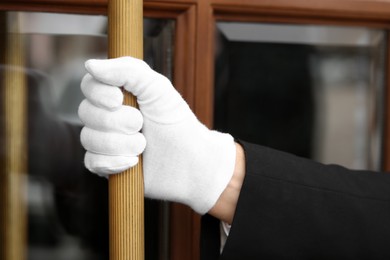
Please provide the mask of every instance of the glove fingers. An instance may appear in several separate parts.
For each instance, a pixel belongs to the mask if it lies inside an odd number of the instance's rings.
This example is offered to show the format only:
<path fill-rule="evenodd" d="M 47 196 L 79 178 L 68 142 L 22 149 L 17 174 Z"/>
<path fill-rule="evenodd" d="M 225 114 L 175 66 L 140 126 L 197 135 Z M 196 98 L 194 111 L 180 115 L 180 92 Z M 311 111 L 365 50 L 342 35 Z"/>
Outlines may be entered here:
<path fill-rule="evenodd" d="M 84 95 L 90 102 L 99 107 L 102 107 L 111 110 L 115 109 L 121 106 L 123 102 L 123 94 L 121 90 L 117 87 L 107 85 L 94 79 L 90 74 L 86 74 L 83 78 L 81 84 L 81 89 Z"/>
<path fill-rule="evenodd" d="M 94 130 L 88 127 L 84 127 L 81 132 L 80 136 L 81 142 L 84 148 L 89 151 L 98 154 L 109 155 L 116 156 L 114 155 L 125 156 L 137 156 L 143 152 L 145 148 L 146 144 L 145 137 L 141 133 L 137 133 L 130 135 L 123 134 L 117 133 L 108 133 Z"/>
<path fill-rule="evenodd" d="M 104 176 L 121 172 L 127 169 L 136 165 L 139 160 L 137 156 L 133 157 L 121 156 L 112 156 L 93 153 L 87 151 L 85 155 L 84 161 L 86 168 L 95 173 L 101 176 Z"/>
<path fill-rule="evenodd" d="M 137 97 L 137 101 L 144 116 L 150 118 L 151 120 L 165 124 L 171 124 L 182 120 L 192 113 L 187 104 L 180 95 L 174 88 L 169 80 L 164 76 L 154 71 L 143 61 L 130 57 L 122 57 L 120 58 L 104 60 L 88 60 L 86 63 L 86 68 L 96 79 L 109 85 L 120 86 L 124 86 L 126 90 L 130 92 Z"/>
<path fill-rule="evenodd" d="M 143 122 L 143 118 L 141 113 L 138 109 L 128 106 L 122 106 L 118 109 L 114 111 L 110 111 L 97 107 L 93 105 L 86 99 L 80 104 L 78 112 L 79 117 L 84 124 L 89 128 L 104 132 L 114 132 L 126 134 L 133 134 L 140 131 L 142 127 Z"/>

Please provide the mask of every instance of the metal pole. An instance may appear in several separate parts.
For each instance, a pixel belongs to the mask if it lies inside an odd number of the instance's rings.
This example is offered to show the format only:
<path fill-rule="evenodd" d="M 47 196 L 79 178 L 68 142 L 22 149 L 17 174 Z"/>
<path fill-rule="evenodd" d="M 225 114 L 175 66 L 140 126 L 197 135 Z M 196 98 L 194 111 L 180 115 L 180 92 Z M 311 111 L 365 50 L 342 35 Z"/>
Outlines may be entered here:
<path fill-rule="evenodd" d="M 110 260 L 139 260 L 144 259 L 144 187 L 142 171 L 142 160 L 140 157 L 140 163 L 136 166 L 122 173 L 110 177 L 109 181 L 110 247 Z M 109 58 L 114 58 L 124 56 L 131 56 L 142 59 L 143 57 L 143 4 L 142 0 L 108 0 L 108 20 L 109 26 L 108 30 Z M 128 105 L 136 106 L 136 99 L 126 91 L 124 103 Z"/>

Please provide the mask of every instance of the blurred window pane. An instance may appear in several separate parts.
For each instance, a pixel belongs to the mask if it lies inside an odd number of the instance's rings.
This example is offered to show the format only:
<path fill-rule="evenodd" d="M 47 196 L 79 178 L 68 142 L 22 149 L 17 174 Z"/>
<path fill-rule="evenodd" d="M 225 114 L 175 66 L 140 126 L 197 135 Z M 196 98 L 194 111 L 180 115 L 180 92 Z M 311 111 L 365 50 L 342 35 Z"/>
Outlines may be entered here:
<path fill-rule="evenodd" d="M 11 71 L 22 71 L 25 79 L 24 89 L 27 94 L 25 117 L 27 121 L 27 137 L 24 141 L 27 148 L 28 183 L 26 189 L 22 186 L 15 188 L 27 193 L 28 237 L 28 259 L 34 260 L 55 259 L 108 259 L 108 215 L 107 180 L 90 173 L 83 166 L 83 149 L 79 142 L 79 132 L 82 126 L 77 114 L 78 105 L 83 98 L 80 88 L 80 81 L 85 73 L 84 62 L 90 58 L 106 58 L 107 48 L 107 17 L 99 16 L 22 12 L 3 12 L 1 15 L 5 25 L 1 30 L 4 39 L 11 39 L 15 34 L 22 43 L 16 50 L 13 46 L 14 42 L 0 44 L 2 63 L 0 67 L 3 76 Z M 171 78 L 173 57 L 175 21 L 164 19 L 144 19 L 144 57 L 151 67 Z M 145 205 L 146 259 L 168 259 L 168 226 L 167 204 L 147 200 Z M 11 49 L 19 57 L 17 65 L 8 63 Z M 11 123 L 13 119 L 5 116 L 1 109 L 1 126 Z M 14 90 L 14 86 L 1 83 L 1 93 Z M 2 106 L 9 103 L 17 107 L 20 103 L 7 100 L 0 94 Z M 0 177 L 0 189 L 8 187 L 4 179 Z M 7 141 L 8 136 L 2 132 L 0 139 L 2 143 Z M 13 175 L 4 168 L 1 176 Z M 3 158 L 22 156 L 3 154 Z"/>
<path fill-rule="evenodd" d="M 383 105 L 386 33 L 384 31 L 357 27 L 317 26 L 220 22 L 217 25 L 215 64 L 215 109 L 214 124 L 215 128 L 232 133 L 235 137 L 289 152 L 326 163 L 336 163 L 352 168 L 381 169 L 381 148 L 383 128 Z"/>

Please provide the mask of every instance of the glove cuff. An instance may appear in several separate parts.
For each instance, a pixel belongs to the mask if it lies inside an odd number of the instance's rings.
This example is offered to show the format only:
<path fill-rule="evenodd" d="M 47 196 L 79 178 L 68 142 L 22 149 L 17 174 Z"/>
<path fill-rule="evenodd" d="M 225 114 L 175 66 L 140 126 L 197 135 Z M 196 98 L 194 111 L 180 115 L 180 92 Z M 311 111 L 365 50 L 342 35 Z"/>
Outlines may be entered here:
<path fill-rule="evenodd" d="M 203 161 L 208 163 L 203 163 L 199 168 L 199 174 L 202 179 L 193 191 L 193 194 L 189 196 L 189 201 L 185 204 L 187 204 L 198 213 L 203 215 L 209 211 L 214 206 L 224 190 L 228 185 L 233 175 L 234 171 L 236 156 L 236 149 L 233 137 L 231 135 L 214 131 L 209 131 L 209 141 L 205 143 L 209 146 L 206 149 L 204 155 L 206 157 Z"/>

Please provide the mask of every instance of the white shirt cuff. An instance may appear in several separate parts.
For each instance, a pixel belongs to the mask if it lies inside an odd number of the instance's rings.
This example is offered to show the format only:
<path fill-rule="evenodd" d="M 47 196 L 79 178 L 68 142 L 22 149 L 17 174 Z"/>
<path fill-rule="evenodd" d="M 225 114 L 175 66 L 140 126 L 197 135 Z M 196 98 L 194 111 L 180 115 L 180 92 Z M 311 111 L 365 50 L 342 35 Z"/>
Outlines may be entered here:
<path fill-rule="evenodd" d="M 230 231 L 231 227 L 231 225 L 230 225 L 225 222 L 221 221 L 220 224 L 220 253 L 222 253 L 224 247 Z"/>

